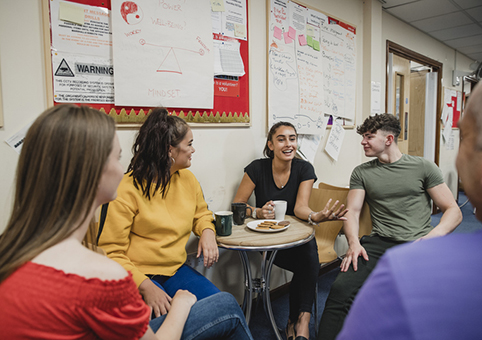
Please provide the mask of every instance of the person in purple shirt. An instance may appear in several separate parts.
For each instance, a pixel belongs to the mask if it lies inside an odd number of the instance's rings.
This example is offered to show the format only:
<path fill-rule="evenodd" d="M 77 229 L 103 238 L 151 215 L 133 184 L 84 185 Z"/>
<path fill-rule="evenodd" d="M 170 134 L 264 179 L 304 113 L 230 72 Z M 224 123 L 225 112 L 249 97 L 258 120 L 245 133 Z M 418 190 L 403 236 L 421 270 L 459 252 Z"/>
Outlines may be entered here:
<path fill-rule="evenodd" d="M 341 340 L 350 339 L 418 339 L 482 339 L 482 260 L 482 232 L 466 234 L 455 234 L 399 246 L 387 251 L 358 294 L 346 319 L 342 330 L 337 339 Z M 467 196 L 476 209 L 476 218 L 482 222 L 482 141 L 482 85 L 478 84 L 471 95 L 463 119 L 459 124 L 461 139 L 456 165 Z"/>

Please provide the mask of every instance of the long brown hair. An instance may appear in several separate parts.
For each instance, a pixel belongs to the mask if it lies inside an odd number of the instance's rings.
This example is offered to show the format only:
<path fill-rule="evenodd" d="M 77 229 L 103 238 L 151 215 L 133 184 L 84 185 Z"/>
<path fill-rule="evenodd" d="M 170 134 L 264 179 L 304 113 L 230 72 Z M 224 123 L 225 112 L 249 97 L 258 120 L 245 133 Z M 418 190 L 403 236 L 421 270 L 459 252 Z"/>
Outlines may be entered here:
<path fill-rule="evenodd" d="M 176 116 L 169 115 L 165 108 L 155 108 L 149 115 L 141 127 L 135 141 L 132 150 L 134 155 L 128 168 L 128 172 L 132 171 L 131 175 L 136 188 L 140 187 L 145 197 L 149 199 L 160 189 L 163 198 L 167 192 L 171 175 L 170 171 L 172 164 L 172 160 L 169 154 L 170 146 L 177 147 L 187 134 L 189 127 L 185 121 Z M 155 182 L 155 188 L 151 191 L 151 185 Z"/>
<path fill-rule="evenodd" d="M 87 219 L 95 199 L 103 168 L 111 151 L 115 130 L 115 125 L 112 119 L 105 114 L 85 106 L 59 105 L 47 110 L 38 117 L 27 133 L 18 163 L 16 175 L 16 188 L 12 214 L 5 230 L 0 239 L 0 282 L 6 279 L 13 271 L 45 250 L 68 237 Z"/>

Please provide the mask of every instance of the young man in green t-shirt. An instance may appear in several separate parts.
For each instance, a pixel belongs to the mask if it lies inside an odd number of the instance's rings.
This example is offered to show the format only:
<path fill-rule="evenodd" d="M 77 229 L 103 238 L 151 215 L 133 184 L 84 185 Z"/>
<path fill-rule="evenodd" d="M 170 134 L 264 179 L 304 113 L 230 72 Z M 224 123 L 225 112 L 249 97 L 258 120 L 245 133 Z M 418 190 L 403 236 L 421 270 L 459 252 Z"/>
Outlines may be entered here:
<path fill-rule="evenodd" d="M 401 128 L 398 119 L 390 114 L 379 114 L 368 118 L 356 130 L 363 137 L 362 144 L 366 157 L 377 157 L 355 168 L 350 179 L 350 189 L 347 199 L 347 219 L 344 223 L 344 231 L 348 242 L 349 248 L 341 265 L 341 272 L 333 284 L 327 300 L 320 324 L 318 339 L 335 339 L 342 327 L 345 318 L 358 291 L 375 266 L 378 260 L 388 248 L 405 242 L 425 239 L 445 235 L 453 231 L 462 220 L 462 215 L 448 187 L 444 182 L 439 168 L 433 163 L 419 157 L 402 154 L 397 143 Z M 358 239 L 360 213 L 365 199 L 369 205 L 373 228 L 371 235 Z M 431 199 L 444 212 L 440 222 L 435 228 L 431 228 Z"/>

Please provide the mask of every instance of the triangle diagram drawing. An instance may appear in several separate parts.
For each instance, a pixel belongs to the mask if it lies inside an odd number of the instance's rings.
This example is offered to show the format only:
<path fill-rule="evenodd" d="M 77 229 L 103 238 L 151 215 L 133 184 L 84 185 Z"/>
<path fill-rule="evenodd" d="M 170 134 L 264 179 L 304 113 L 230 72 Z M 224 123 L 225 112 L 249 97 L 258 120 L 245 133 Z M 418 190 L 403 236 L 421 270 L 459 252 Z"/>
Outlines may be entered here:
<path fill-rule="evenodd" d="M 176 55 L 173 48 L 171 47 L 168 53 L 162 62 L 157 70 L 157 72 L 170 72 L 175 73 L 182 74 Z"/>

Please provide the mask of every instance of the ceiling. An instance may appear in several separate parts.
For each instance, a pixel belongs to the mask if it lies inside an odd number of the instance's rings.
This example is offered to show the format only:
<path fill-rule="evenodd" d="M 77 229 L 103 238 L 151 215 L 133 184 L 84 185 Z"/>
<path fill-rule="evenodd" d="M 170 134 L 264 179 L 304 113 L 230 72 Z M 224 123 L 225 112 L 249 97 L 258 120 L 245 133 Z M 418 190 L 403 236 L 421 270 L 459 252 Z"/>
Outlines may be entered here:
<path fill-rule="evenodd" d="M 383 10 L 460 52 L 473 60 L 482 61 L 482 0 L 379 0 L 382 4 Z"/>

